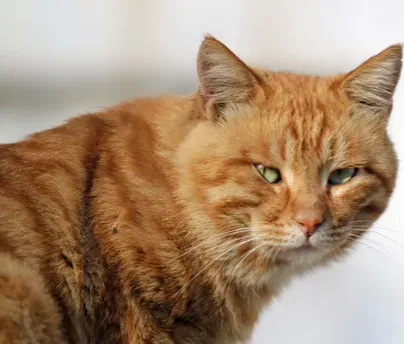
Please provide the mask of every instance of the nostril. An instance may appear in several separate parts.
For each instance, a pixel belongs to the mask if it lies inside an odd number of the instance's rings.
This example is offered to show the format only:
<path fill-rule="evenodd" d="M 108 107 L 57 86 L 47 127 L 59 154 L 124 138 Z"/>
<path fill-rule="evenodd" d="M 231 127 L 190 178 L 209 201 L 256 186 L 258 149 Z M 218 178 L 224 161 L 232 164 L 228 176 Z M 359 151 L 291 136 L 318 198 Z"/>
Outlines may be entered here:
<path fill-rule="evenodd" d="M 318 221 L 318 222 L 314 224 L 314 226 L 316 230 L 323 224 L 324 220 L 322 220 Z"/>

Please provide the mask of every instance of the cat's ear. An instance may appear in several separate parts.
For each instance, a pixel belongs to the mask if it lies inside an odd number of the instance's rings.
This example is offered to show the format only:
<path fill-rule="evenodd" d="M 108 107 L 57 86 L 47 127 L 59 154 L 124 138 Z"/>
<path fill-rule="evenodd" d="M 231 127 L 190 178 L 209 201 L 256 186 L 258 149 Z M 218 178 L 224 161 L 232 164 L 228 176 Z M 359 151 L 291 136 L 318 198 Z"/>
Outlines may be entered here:
<path fill-rule="evenodd" d="M 260 77 L 251 69 L 228 48 L 222 43 L 211 36 L 206 35 L 200 47 L 197 59 L 197 67 L 200 84 L 200 95 L 203 103 L 205 114 L 208 118 L 216 118 L 221 117 L 223 113 L 228 106 L 233 106 L 241 103 L 245 103 L 252 99 L 260 89 Z"/>
<path fill-rule="evenodd" d="M 380 114 L 386 116 L 390 114 L 392 107 L 393 96 L 400 77 L 402 62 L 402 46 L 398 45 L 393 45 L 367 60 L 351 72 L 346 75 L 342 83 L 344 89 L 352 100 L 359 106 Z"/>

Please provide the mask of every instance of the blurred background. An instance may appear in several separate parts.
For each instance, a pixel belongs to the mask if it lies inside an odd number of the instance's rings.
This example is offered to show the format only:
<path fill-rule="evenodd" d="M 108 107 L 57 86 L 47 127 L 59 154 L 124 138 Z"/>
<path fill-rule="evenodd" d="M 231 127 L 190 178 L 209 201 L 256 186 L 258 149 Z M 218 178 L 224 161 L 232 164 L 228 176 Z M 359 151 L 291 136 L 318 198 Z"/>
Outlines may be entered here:
<path fill-rule="evenodd" d="M 195 57 L 204 33 L 209 32 L 225 43 L 248 63 L 278 70 L 323 74 L 349 71 L 365 59 L 394 43 L 404 42 L 404 1 L 342 0 L 338 1 L 324 0 L 203 0 L 85 0 L 0 0 L 0 143 L 16 141 L 33 132 L 59 124 L 68 117 L 97 110 L 127 99 L 159 93 L 191 93 L 197 85 Z M 404 182 L 400 174 L 396 191 L 388 211 L 353 254 L 344 261 L 294 281 L 263 315 L 251 343 L 348 344 L 404 344 L 404 233 L 403 226 Z M 404 157 L 404 79 L 397 89 L 390 129 L 399 157 Z"/>

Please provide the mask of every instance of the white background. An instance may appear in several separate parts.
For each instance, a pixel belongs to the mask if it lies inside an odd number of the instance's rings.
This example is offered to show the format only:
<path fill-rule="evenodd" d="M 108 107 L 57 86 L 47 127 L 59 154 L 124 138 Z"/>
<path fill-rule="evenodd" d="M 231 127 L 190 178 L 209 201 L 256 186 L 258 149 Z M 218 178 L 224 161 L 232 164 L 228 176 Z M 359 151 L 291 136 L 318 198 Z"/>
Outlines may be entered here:
<path fill-rule="evenodd" d="M 195 58 L 203 33 L 210 32 L 225 43 L 249 63 L 270 68 L 323 74 L 348 71 L 366 58 L 391 44 L 404 41 L 404 2 L 389 0 L 380 1 L 368 0 L 267 0 L 198 1 L 114 0 L 25 0 L 0 0 L 0 142 L 18 140 L 28 133 L 61 123 L 66 117 L 90 111 L 141 95 L 159 92 L 189 92 L 196 86 Z M 392 230 L 376 228 L 363 242 L 372 247 L 359 246 L 349 259 L 293 282 L 263 316 L 251 343 L 348 344 L 404 344 L 404 248 L 403 212 L 404 184 L 400 174 L 396 191 L 389 209 L 378 225 Z M 400 157 L 404 157 L 404 80 L 397 89 L 390 131 Z M 383 234 L 394 240 L 383 239 Z"/>

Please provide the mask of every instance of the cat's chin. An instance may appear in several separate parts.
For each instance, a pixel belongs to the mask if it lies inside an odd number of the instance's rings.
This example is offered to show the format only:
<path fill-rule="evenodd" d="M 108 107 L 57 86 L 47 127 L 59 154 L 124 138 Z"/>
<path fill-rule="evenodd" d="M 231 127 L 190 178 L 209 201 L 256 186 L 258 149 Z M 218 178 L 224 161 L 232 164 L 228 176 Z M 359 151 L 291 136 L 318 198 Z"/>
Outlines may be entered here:
<path fill-rule="evenodd" d="M 332 250 L 328 247 L 319 247 L 308 244 L 303 245 L 298 247 L 285 250 L 279 253 L 276 261 L 281 264 L 289 265 L 293 265 L 303 267 L 313 267 L 318 264 L 324 261 L 325 258 L 330 256 Z"/>

